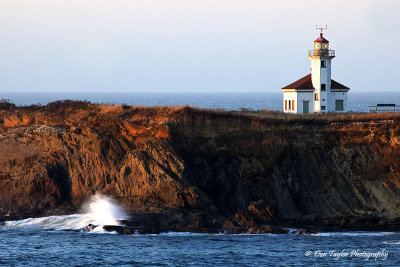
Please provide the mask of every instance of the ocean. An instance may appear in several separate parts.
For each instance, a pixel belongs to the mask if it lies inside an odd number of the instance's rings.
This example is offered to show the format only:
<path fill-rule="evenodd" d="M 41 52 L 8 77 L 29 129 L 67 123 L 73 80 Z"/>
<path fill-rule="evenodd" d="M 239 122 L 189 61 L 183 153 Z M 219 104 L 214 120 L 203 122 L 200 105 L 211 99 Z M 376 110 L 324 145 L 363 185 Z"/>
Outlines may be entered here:
<path fill-rule="evenodd" d="M 132 93 L 109 92 L 105 93 L 90 93 L 84 92 L 72 93 L 52 93 L 12 92 L 0 92 L 0 98 L 7 99 L 17 105 L 26 105 L 39 104 L 44 105 L 52 101 L 68 99 L 75 100 L 86 100 L 94 103 L 117 104 L 122 104 L 142 106 L 184 106 L 186 105 L 205 108 L 233 110 L 238 110 L 242 108 L 257 110 L 264 109 L 268 109 L 282 111 L 282 92 L 248 93 L 244 92 L 236 93 Z M 369 105 L 373 106 L 377 104 L 393 104 L 400 105 L 400 92 L 373 92 L 363 93 L 350 91 L 348 98 L 348 110 L 354 112 L 366 112 Z"/>
<path fill-rule="evenodd" d="M 400 233 L 341 232 L 321 233 L 316 236 L 282 235 L 233 235 L 211 234 L 177 233 L 167 233 L 156 235 L 124 235 L 97 233 L 89 233 L 78 231 L 47 230 L 35 227 L 24 228 L 0 227 L 0 266 L 7 266 L 218 266 L 319 266 L 323 265 L 352 266 L 400 266 L 400 260 L 398 256 L 400 252 Z"/>
<path fill-rule="evenodd" d="M 101 231 L 85 232 L 82 227 L 98 219 L 98 213 L 92 212 L 87 214 L 67 215 L 5 222 L 5 226 L 0 226 L 0 266 L 234 266 L 318 266 L 322 265 L 355 266 L 400 266 L 400 232 L 354 232 L 338 230 L 334 232 L 319 232 L 315 235 L 274 234 L 252 235 L 201 234 L 172 232 L 168 233 L 141 235 L 121 235 Z M 176 106 L 188 105 L 206 108 L 233 110 L 244 108 L 256 110 L 263 109 L 281 110 L 282 94 L 276 93 L 138 93 L 0 93 L 0 98 L 5 98 L 18 105 L 45 104 L 60 99 L 86 100 L 96 103 L 121 104 L 149 106 L 167 105 Z M 382 93 L 377 92 L 368 94 L 358 93 L 349 93 L 349 109 L 355 112 L 365 112 L 368 105 L 374 105 L 378 103 L 391 103 L 400 104 L 400 93 Z M 111 217 L 104 214 L 102 210 L 100 217 Z"/>
<path fill-rule="evenodd" d="M 400 266 L 400 233 L 392 232 L 320 232 L 315 235 L 275 234 L 264 234 L 256 235 L 242 234 L 238 235 L 216 234 L 203 234 L 183 232 L 173 232 L 157 234 L 135 235 L 121 235 L 100 230 L 89 232 L 82 230 L 87 223 L 95 223 L 101 225 L 98 214 L 107 214 L 102 210 L 96 214 L 91 213 L 60 216 L 55 216 L 4 222 L 6 226 L 0 226 L 0 266 L 7 266 L 322 266 L 334 265 L 343 266 Z M 109 222 L 110 216 L 103 217 Z"/>

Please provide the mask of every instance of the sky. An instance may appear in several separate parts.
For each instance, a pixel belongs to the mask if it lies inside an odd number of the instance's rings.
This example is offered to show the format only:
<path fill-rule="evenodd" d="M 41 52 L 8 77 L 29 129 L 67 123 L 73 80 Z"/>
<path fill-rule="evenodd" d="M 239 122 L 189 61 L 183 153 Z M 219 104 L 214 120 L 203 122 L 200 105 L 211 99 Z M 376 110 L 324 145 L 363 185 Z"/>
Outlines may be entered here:
<path fill-rule="evenodd" d="M 310 70 L 310 62 L 307 55 L 319 33 L 314 25 L 329 25 L 324 35 L 330 42 L 331 49 L 336 50 L 336 57 L 332 63 L 332 78 L 349 87 L 355 92 L 374 91 L 399 91 L 400 53 L 400 0 L 302 0 L 281 0 L 277 1 L 261 0 L 0 0 L 0 92 L 209 92 L 279 92 L 281 88 L 308 74 Z"/>

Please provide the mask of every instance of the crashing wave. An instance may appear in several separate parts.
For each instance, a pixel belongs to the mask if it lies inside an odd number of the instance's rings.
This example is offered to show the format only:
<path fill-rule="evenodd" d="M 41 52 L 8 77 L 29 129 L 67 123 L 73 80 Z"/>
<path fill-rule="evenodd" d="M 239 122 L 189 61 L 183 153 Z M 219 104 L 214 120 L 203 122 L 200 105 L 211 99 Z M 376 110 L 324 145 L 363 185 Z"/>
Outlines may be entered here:
<path fill-rule="evenodd" d="M 55 216 L 36 218 L 31 218 L 22 220 L 5 222 L 5 226 L 18 227 L 37 227 L 54 230 L 81 230 L 90 229 L 86 226 L 90 225 L 94 226 L 90 230 L 94 232 L 104 232 L 103 227 L 97 227 L 100 226 L 120 226 L 120 221 L 129 218 L 123 209 L 123 208 L 116 203 L 112 198 L 97 193 L 90 198 L 90 199 L 82 208 L 83 214 L 79 214 Z"/>

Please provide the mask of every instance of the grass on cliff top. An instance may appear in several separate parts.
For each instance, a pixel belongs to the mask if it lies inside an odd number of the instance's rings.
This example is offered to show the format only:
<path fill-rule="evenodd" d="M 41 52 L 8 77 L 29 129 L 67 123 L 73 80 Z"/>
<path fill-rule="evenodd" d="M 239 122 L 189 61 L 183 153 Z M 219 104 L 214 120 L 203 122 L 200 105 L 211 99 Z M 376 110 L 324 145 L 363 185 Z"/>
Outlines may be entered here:
<path fill-rule="evenodd" d="M 12 109 L 16 107 L 16 105 L 12 103 L 7 99 L 2 98 L 1 100 L 0 98 L 0 110 L 7 110 Z"/>
<path fill-rule="evenodd" d="M 210 109 L 185 106 L 155 106 L 151 107 L 139 106 L 103 104 L 94 104 L 88 101 L 63 100 L 52 102 L 44 106 L 38 105 L 22 106 L 18 107 L 14 104 L 5 99 L 0 99 L 0 111 L 5 115 L 10 115 L 23 113 L 28 114 L 34 112 L 41 112 L 53 116 L 66 116 L 88 111 L 90 116 L 107 115 L 105 114 L 116 115 L 140 115 L 149 119 L 162 116 L 166 118 L 177 119 L 191 115 L 207 115 L 211 117 L 222 117 L 227 118 L 231 117 L 261 119 L 268 119 L 276 121 L 293 122 L 319 122 L 323 123 L 336 122 L 365 121 L 374 121 L 400 119 L 400 112 L 396 113 L 328 113 L 323 114 L 319 113 L 307 114 L 291 114 L 265 109 L 255 111 L 247 109 L 243 109 L 232 111 L 221 109 Z"/>

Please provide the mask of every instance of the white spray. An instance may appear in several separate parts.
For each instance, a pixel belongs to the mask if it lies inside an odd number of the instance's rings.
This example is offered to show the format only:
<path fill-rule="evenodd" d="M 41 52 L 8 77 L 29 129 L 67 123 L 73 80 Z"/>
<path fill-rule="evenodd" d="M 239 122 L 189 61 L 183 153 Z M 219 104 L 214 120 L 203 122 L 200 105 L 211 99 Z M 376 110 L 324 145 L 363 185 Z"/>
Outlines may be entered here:
<path fill-rule="evenodd" d="M 90 215 L 90 218 L 93 220 L 92 225 L 120 225 L 119 220 L 127 219 L 128 217 L 123 208 L 116 203 L 113 199 L 107 196 L 103 195 L 99 193 L 97 193 L 91 197 L 89 201 L 84 207 L 85 213 Z"/>
<path fill-rule="evenodd" d="M 17 227 L 39 227 L 47 229 L 66 230 L 79 230 L 90 224 L 98 226 L 109 225 L 120 225 L 119 220 L 127 219 L 129 218 L 123 208 L 119 205 L 110 197 L 97 193 L 91 197 L 88 202 L 84 204 L 81 210 L 85 214 L 78 214 L 58 216 L 53 216 L 37 218 L 31 218 L 23 220 L 6 222 L 6 226 Z M 98 229 L 102 229 L 102 227 L 97 227 Z"/>

